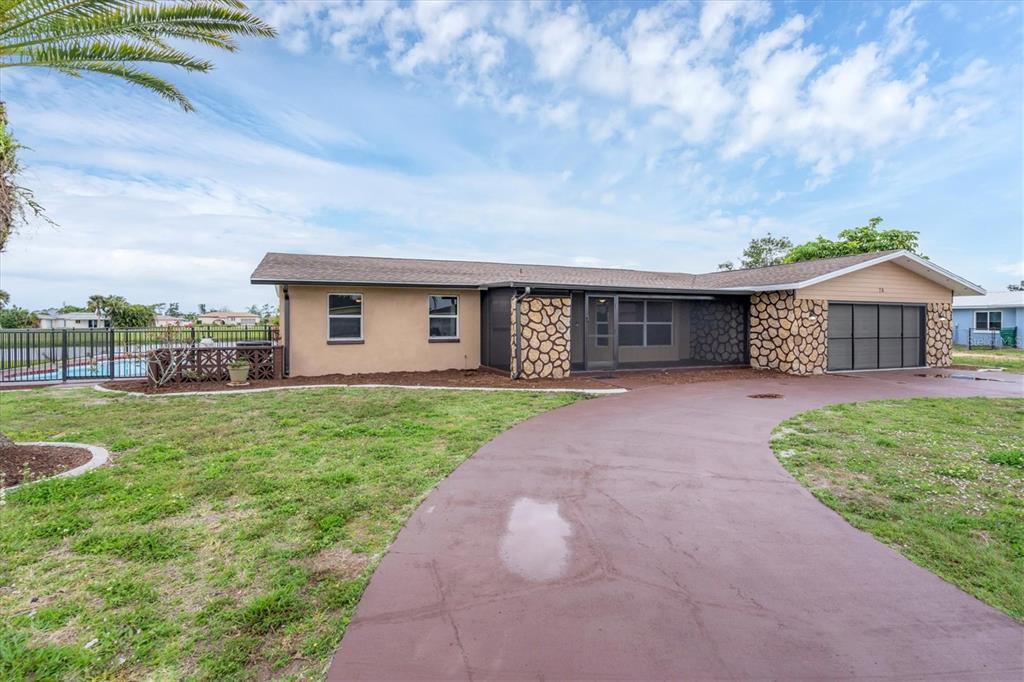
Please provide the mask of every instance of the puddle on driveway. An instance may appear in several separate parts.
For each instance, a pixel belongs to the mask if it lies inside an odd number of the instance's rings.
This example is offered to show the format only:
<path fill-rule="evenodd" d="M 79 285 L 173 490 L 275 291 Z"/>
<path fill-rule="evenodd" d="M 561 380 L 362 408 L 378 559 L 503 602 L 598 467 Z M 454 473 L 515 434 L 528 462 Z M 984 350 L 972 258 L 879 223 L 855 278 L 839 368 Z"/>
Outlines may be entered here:
<path fill-rule="evenodd" d="M 557 579 L 564 573 L 568 564 L 569 552 L 568 540 L 572 532 L 571 525 L 560 515 L 558 502 L 544 502 L 524 497 L 515 501 L 509 515 L 506 531 L 500 542 L 500 558 L 510 571 L 528 580 L 540 582 Z"/>

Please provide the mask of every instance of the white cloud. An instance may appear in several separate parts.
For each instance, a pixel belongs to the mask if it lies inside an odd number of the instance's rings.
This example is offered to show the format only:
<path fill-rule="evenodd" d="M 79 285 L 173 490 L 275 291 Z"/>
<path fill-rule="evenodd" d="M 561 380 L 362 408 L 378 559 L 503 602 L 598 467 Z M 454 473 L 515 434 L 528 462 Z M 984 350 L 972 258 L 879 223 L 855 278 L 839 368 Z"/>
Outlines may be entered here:
<path fill-rule="evenodd" d="M 798 14 L 773 18 L 770 4 L 759 1 L 710 0 L 696 6 L 668 1 L 633 10 L 627 6 L 597 22 L 590 17 L 588 5 L 433 2 L 410 4 L 343 2 L 321 11 L 316 3 L 267 4 L 266 15 L 284 23 L 286 35 L 302 30 L 303 40 L 324 35 L 346 56 L 375 64 L 382 54 L 397 74 L 406 77 L 431 76 L 450 84 L 459 102 L 483 101 L 501 113 L 521 118 L 533 115 L 543 124 L 586 131 L 594 141 L 617 141 L 605 119 L 609 110 L 628 112 L 630 129 L 645 125 L 671 132 L 688 144 L 715 147 L 725 159 L 736 159 L 751 151 L 791 156 L 815 174 L 810 184 L 819 184 L 861 153 L 876 153 L 924 135 L 959 129 L 985 110 L 978 101 L 952 100 L 952 89 L 967 89 L 984 74 L 983 62 L 966 69 L 957 83 L 931 84 L 928 79 L 930 60 L 920 57 L 928 43 L 919 35 L 914 21 L 922 6 L 917 0 L 887 9 L 877 36 L 846 49 L 809 42 L 810 19 Z M 601 99 L 603 106 L 588 106 L 587 98 Z M 868 29 L 864 22 L 855 31 L 858 37 Z"/>

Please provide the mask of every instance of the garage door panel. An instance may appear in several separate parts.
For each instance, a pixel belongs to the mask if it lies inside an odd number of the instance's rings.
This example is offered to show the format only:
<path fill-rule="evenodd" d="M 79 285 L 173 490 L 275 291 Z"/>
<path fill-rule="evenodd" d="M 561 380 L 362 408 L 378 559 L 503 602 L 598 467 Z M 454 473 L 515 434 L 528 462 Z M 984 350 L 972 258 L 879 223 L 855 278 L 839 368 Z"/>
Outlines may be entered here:
<path fill-rule="evenodd" d="M 854 346 L 854 369 L 874 369 L 878 368 L 878 340 L 874 338 L 871 339 L 865 338 L 863 339 L 856 339 Z"/>
<path fill-rule="evenodd" d="M 898 338 L 894 339 L 887 338 L 883 338 L 878 341 L 878 364 L 879 368 L 897 368 L 902 366 L 903 362 L 903 340 Z"/>
<path fill-rule="evenodd" d="M 849 305 L 834 304 L 830 304 L 828 311 L 828 338 L 848 338 L 852 337 L 852 324 L 853 306 Z"/>
<path fill-rule="evenodd" d="M 828 342 L 828 367 L 829 371 L 838 370 L 850 369 L 853 363 L 852 350 L 852 339 L 830 339 Z"/>
<path fill-rule="evenodd" d="M 914 367 L 923 364 L 921 358 L 921 349 L 920 338 L 903 338 L 903 366 L 908 367 Z"/>
<path fill-rule="evenodd" d="M 900 337 L 902 332 L 902 306 L 879 306 L 878 315 L 879 326 L 878 331 L 878 336 L 884 338 Z"/>
<path fill-rule="evenodd" d="M 903 335 L 907 337 L 919 337 L 921 334 L 921 308 L 917 306 L 905 306 L 903 309 Z"/>
<path fill-rule="evenodd" d="M 853 329 L 855 338 L 875 338 L 878 334 L 878 310 L 877 306 L 871 305 L 855 305 L 853 316 Z"/>

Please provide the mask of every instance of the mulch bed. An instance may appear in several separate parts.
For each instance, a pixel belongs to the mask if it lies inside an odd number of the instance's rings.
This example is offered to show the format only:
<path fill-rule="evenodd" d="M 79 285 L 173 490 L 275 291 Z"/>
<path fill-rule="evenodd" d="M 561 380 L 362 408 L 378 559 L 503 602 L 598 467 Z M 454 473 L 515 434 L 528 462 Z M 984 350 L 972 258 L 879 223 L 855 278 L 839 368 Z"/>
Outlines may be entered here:
<path fill-rule="evenodd" d="M 285 386 L 345 384 L 351 385 L 380 384 L 423 386 L 496 388 L 553 388 L 576 389 L 641 388 L 649 386 L 696 383 L 711 381 L 748 379 L 766 376 L 779 376 L 772 372 L 756 372 L 746 367 L 723 367 L 719 368 L 682 368 L 620 372 L 591 375 L 581 374 L 562 379 L 511 379 L 507 374 L 486 370 L 452 370 L 421 372 L 402 372 L 355 374 L 337 374 L 309 377 L 296 377 L 278 380 L 253 380 L 245 387 L 228 387 L 225 382 L 200 382 L 175 384 L 155 389 L 144 379 L 103 382 L 102 387 L 116 390 L 157 394 L 198 391 L 218 392 Z"/>
<path fill-rule="evenodd" d="M 89 450 L 77 447 L 24 445 L 16 445 L 12 447 L 0 448 L 0 487 L 7 487 L 57 474 L 82 465 L 90 461 L 92 456 Z"/>

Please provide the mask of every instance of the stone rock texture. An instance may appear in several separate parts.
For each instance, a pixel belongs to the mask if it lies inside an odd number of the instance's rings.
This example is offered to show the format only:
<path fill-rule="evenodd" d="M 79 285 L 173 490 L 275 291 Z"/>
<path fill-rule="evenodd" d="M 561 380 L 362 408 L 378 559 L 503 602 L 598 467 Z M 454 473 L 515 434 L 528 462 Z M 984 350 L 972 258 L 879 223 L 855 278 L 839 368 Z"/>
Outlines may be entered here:
<path fill-rule="evenodd" d="M 570 297 L 548 297 L 526 296 L 519 300 L 521 331 L 522 378 L 562 378 L 570 375 L 570 355 L 571 301 Z M 512 324 L 511 375 L 515 379 L 517 374 L 516 323 L 515 299 L 511 310 Z"/>
<path fill-rule="evenodd" d="M 750 365 L 756 369 L 771 369 L 798 375 L 823 374 L 827 367 L 827 343 L 828 301 L 822 300 L 796 299 L 792 290 L 757 293 L 751 296 L 750 319 Z"/>
<path fill-rule="evenodd" d="M 690 304 L 690 349 L 692 358 L 710 363 L 744 363 L 745 351 L 744 319 L 747 307 L 741 303 L 720 301 L 700 302 L 695 301 Z"/>
<path fill-rule="evenodd" d="M 952 363 L 953 330 L 952 325 L 952 311 L 950 303 L 928 303 L 926 307 L 926 338 L 925 359 L 928 367 L 949 367 Z"/>

